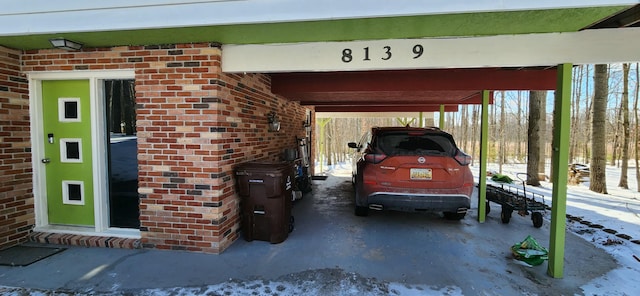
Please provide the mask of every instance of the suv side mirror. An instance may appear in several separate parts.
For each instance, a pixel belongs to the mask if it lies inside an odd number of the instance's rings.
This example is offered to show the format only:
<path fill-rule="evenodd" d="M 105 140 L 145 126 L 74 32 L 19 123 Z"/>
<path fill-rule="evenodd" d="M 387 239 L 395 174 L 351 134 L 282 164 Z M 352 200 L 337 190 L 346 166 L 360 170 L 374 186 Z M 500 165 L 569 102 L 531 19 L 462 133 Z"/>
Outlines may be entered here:
<path fill-rule="evenodd" d="M 348 145 L 349 148 L 355 148 L 353 149 L 358 148 L 359 148 L 357 144 L 358 143 L 353 142 L 349 142 Z"/>

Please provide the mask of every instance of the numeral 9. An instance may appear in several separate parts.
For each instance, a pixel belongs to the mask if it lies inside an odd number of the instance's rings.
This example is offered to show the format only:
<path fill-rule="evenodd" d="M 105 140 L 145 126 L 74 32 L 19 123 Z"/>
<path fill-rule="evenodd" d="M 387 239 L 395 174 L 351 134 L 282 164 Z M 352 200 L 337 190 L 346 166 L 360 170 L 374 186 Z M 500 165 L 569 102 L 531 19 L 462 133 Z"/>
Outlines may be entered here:
<path fill-rule="evenodd" d="M 421 57 L 424 52 L 424 49 L 422 45 L 418 44 L 413 47 L 412 52 L 415 54 L 414 59 Z"/>

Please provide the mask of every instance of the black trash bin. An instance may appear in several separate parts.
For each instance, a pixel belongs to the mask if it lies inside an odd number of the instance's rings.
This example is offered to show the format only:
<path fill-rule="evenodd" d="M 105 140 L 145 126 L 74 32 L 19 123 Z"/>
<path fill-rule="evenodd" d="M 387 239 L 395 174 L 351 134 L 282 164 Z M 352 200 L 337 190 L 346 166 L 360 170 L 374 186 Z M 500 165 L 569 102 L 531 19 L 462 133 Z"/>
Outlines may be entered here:
<path fill-rule="evenodd" d="M 253 162 L 248 162 L 237 167 L 235 172 L 238 185 L 238 192 L 241 198 L 242 218 L 242 228 L 245 240 L 249 241 L 256 240 L 268 241 L 272 243 L 279 243 L 284 241 L 293 227 L 293 216 L 291 216 L 293 179 L 292 175 L 293 171 L 291 164 L 282 162 L 275 163 Z"/>

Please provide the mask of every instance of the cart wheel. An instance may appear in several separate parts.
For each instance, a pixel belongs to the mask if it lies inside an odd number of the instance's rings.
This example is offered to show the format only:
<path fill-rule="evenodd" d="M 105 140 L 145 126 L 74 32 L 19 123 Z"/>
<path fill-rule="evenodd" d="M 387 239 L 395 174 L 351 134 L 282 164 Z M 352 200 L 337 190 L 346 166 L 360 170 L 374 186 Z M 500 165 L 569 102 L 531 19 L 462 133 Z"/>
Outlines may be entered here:
<path fill-rule="evenodd" d="M 536 228 L 540 228 L 543 224 L 543 218 L 542 213 L 538 212 L 533 212 L 532 215 L 531 220 L 532 218 L 533 226 Z"/>
<path fill-rule="evenodd" d="M 504 207 L 501 213 L 501 219 L 502 223 L 507 224 L 510 222 L 510 219 L 512 215 L 512 210 L 509 210 L 505 208 Z"/>

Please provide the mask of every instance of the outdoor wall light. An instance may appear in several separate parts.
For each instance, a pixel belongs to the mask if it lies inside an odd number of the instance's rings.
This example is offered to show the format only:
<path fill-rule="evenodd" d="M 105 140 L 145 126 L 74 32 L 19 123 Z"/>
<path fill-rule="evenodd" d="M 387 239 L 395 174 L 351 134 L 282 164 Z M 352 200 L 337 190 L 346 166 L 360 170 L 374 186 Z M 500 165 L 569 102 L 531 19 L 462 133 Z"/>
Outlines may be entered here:
<path fill-rule="evenodd" d="M 272 132 L 276 132 L 280 130 L 280 122 L 278 118 L 276 113 L 272 111 L 273 112 L 271 112 L 267 114 L 268 120 L 268 130 Z"/>
<path fill-rule="evenodd" d="M 54 38 L 49 40 L 53 47 L 60 49 L 69 50 L 80 50 L 83 46 L 83 44 L 76 42 L 63 38 Z"/>
<path fill-rule="evenodd" d="M 311 132 L 311 128 L 312 128 L 311 124 L 307 121 L 305 121 L 307 120 L 303 121 L 303 127 L 307 133 Z"/>

